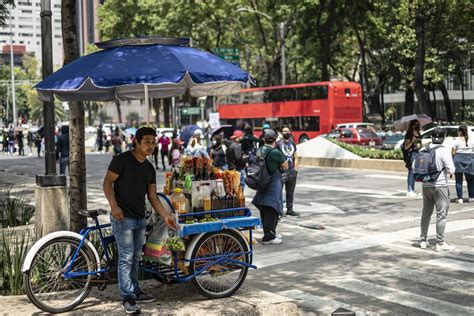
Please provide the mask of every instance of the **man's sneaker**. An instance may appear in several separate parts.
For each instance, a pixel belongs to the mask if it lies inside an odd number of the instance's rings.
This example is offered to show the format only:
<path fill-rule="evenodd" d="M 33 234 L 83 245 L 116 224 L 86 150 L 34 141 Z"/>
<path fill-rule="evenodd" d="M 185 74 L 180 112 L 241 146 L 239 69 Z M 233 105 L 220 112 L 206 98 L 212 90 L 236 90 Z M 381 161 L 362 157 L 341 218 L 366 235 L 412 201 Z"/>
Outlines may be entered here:
<path fill-rule="evenodd" d="M 140 291 L 138 295 L 137 296 L 136 301 L 139 302 L 148 303 L 153 302 L 157 300 L 157 298 L 150 295 L 145 294 L 144 292 Z"/>
<path fill-rule="evenodd" d="M 455 202 L 459 204 L 462 204 L 463 203 L 463 199 L 461 197 L 460 199 L 456 199 Z"/>
<path fill-rule="evenodd" d="M 429 242 L 425 241 L 421 241 L 420 244 L 420 248 L 422 249 L 426 249 L 430 246 Z"/>
<path fill-rule="evenodd" d="M 281 234 L 277 234 L 274 236 L 278 239 L 282 239 L 282 235 Z"/>
<path fill-rule="evenodd" d="M 262 241 L 262 244 L 266 245 L 275 244 L 280 244 L 282 243 L 282 239 L 276 238 L 266 241 Z"/>
<path fill-rule="evenodd" d="M 299 216 L 299 213 L 296 212 L 292 210 L 290 210 L 286 212 L 287 216 Z"/>
<path fill-rule="evenodd" d="M 448 245 L 445 241 L 442 245 L 438 244 L 436 246 L 436 251 L 439 252 L 449 252 L 454 250 L 455 248 L 455 246 Z"/>
<path fill-rule="evenodd" d="M 127 314 L 139 314 L 140 312 L 140 308 L 136 303 L 136 301 L 132 299 L 128 299 L 123 302 L 122 307 L 126 313 Z"/>
<path fill-rule="evenodd" d="M 474 202 L 474 198 L 469 198 L 468 201 L 469 203 L 473 203 Z"/>
<path fill-rule="evenodd" d="M 409 197 L 416 197 L 418 196 L 416 192 L 414 191 L 409 191 L 411 192 L 407 192 L 406 196 Z"/>

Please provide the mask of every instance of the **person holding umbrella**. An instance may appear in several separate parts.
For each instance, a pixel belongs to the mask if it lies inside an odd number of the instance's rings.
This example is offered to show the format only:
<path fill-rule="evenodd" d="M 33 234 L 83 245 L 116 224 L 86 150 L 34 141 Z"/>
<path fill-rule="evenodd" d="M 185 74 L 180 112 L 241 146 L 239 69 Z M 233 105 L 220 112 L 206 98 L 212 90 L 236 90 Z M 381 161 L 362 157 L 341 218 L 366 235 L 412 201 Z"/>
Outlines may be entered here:
<path fill-rule="evenodd" d="M 394 123 L 394 131 L 406 131 L 405 139 L 402 145 L 403 158 L 407 169 L 408 169 L 407 182 L 407 197 L 417 197 L 417 193 L 415 191 L 415 181 L 412 169 L 412 163 L 417 153 L 422 147 L 420 130 L 422 126 L 432 122 L 431 118 L 424 114 L 413 114 L 402 118 Z"/>

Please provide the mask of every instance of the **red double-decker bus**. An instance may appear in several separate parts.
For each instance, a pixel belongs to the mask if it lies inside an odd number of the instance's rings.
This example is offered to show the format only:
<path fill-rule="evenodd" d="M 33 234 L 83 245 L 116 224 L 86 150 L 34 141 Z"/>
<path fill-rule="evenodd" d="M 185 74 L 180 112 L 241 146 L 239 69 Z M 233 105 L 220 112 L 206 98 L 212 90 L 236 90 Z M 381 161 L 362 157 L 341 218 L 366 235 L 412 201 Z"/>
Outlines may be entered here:
<path fill-rule="evenodd" d="M 348 122 L 362 122 L 362 98 L 360 84 L 352 82 L 331 81 L 260 88 L 244 89 L 238 94 L 220 97 L 217 103 L 221 121 L 225 124 L 238 125 L 249 124 L 257 130 L 267 123 L 272 127 L 287 125 L 292 129 L 295 142 L 303 142 L 322 134 L 329 133 L 338 124 Z"/>

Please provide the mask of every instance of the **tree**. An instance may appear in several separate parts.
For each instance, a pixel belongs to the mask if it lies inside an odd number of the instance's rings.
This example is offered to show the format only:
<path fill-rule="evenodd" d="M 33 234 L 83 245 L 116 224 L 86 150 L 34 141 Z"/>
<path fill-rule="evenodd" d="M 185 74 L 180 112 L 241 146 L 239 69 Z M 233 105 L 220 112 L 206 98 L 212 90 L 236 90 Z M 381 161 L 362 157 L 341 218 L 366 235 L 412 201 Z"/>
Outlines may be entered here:
<path fill-rule="evenodd" d="M 87 209 L 86 167 L 85 162 L 85 128 L 84 124 L 85 116 L 84 106 L 82 102 L 70 102 L 70 128 L 69 135 L 70 141 L 69 170 L 70 186 L 69 190 L 70 194 L 70 206 L 71 230 L 75 231 L 79 231 L 87 225 L 87 219 L 83 216 L 79 215 L 78 210 Z M 79 57 L 79 50 L 77 45 L 77 41 L 75 13 L 76 0 L 61 0 L 61 18 L 64 54 L 64 64 L 67 64 Z"/>
<path fill-rule="evenodd" d="M 13 7 L 15 6 L 14 0 L 2 0 L 0 3 L 0 27 L 5 27 L 6 25 L 6 20 L 9 15 L 9 10 Z"/>

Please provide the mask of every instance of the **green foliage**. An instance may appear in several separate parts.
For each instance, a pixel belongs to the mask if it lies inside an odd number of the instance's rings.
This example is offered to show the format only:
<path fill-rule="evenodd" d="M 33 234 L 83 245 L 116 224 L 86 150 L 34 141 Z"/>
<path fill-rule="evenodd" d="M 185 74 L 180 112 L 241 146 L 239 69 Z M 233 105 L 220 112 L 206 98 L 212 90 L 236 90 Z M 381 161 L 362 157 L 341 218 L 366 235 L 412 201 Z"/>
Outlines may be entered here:
<path fill-rule="evenodd" d="M 27 203 L 23 196 L 21 191 L 17 197 L 13 196 L 11 192 L 14 186 L 10 186 L 8 187 L 0 188 L 0 228 L 11 227 L 16 226 L 27 225 L 33 216 L 34 214 L 35 208 Z"/>
<path fill-rule="evenodd" d="M 11 229 L 2 229 L 0 232 L 1 237 L 0 240 L 1 244 L 0 251 L 0 290 L 2 293 L 7 293 L 11 295 L 19 295 L 24 293 L 23 286 L 23 274 L 21 269 L 24 260 L 26 256 L 29 245 L 32 240 L 31 235 L 29 230 L 24 230 L 18 231 Z"/>
<path fill-rule="evenodd" d="M 16 7 L 15 6 L 14 0 L 4 0 L 0 1 L 0 27 L 6 27 L 7 23 L 6 22 L 9 16 L 9 12 L 12 7 Z"/>
<path fill-rule="evenodd" d="M 349 144 L 342 142 L 340 142 L 335 139 L 328 139 L 333 142 L 339 146 L 363 158 L 382 159 L 399 160 L 403 160 L 403 154 L 400 149 L 388 150 L 383 150 L 374 148 L 364 147 Z"/>

